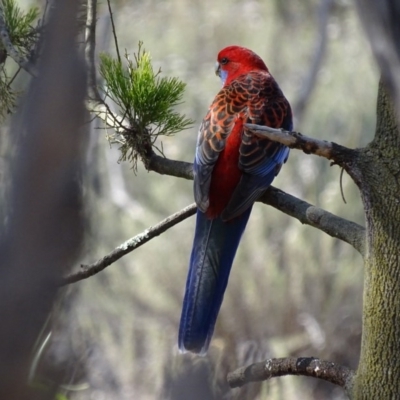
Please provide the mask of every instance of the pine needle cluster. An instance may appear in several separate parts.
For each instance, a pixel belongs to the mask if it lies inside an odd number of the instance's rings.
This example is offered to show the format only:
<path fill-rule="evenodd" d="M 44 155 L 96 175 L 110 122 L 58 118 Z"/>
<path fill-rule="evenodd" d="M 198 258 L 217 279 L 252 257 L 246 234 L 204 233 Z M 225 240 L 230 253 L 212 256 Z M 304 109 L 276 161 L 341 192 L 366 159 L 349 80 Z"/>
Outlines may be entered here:
<path fill-rule="evenodd" d="M 28 58 L 37 41 L 38 37 L 38 30 L 33 27 L 33 23 L 39 17 L 39 9 L 36 7 L 32 7 L 26 12 L 22 11 L 15 0 L 0 0 L 0 5 L 6 25 L 7 32 L 13 45 L 21 55 Z M 10 78 L 6 72 L 5 63 L 8 54 L 0 42 L 0 120 L 4 119 L 6 115 L 14 109 L 16 101 L 17 93 L 12 89 L 11 84 L 15 76 Z"/>
<path fill-rule="evenodd" d="M 1 4 L 4 11 L 4 18 L 6 22 L 8 33 L 12 43 L 22 54 L 27 55 L 30 53 L 37 39 L 38 35 L 37 29 L 35 29 L 32 25 L 39 15 L 39 9 L 36 7 L 31 7 L 26 13 L 22 11 L 15 0 L 1 0 Z"/>
<path fill-rule="evenodd" d="M 174 107 L 181 103 L 186 84 L 176 78 L 160 77 L 161 70 L 155 72 L 152 65 L 150 54 L 144 50 L 140 42 L 139 49 L 132 60 L 126 52 L 124 63 L 119 59 L 114 59 L 104 53 L 101 57 L 100 73 L 105 82 L 106 94 L 119 108 L 118 112 L 128 124 L 119 125 L 119 128 L 123 127 L 122 134 L 117 133 L 109 137 L 109 141 L 120 143 L 121 159 L 131 161 L 134 169 L 136 169 L 138 157 L 144 159 L 149 157 L 154 149 L 158 150 L 155 143 L 157 138 L 162 135 L 167 136 L 172 135 L 191 126 L 193 121 L 175 111 Z M 114 118 L 115 124 L 119 124 L 118 119 Z M 120 128 L 117 132 L 121 132 Z"/>

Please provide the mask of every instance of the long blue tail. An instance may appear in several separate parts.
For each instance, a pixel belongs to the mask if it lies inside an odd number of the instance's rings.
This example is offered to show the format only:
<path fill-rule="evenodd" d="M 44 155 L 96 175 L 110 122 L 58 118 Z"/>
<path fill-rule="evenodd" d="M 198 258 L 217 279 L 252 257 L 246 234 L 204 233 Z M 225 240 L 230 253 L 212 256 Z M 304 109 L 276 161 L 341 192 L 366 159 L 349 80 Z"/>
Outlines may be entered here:
<path fill-rule="evenodd" d="M 221 306 L 233 260 L 243 232 L 246 226 L 252 206 L 244 213 L 230 221 L 224 223 L 220 218 L 208 219 L 204 213 L 197 211 L 196 229 L 187 280 L 179 331 L 179 347 L 181 351 L 189 351 L 203 354 L 207 351 L 213 332 L 218 313 Z"/>

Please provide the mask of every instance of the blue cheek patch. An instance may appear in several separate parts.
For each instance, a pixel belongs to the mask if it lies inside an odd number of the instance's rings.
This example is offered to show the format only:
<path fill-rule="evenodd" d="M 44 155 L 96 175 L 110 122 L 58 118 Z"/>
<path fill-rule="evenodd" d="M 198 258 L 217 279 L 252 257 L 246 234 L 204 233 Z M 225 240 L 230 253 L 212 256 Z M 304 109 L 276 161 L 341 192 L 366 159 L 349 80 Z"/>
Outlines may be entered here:
<path fill-rule="evenodd" d="M 224 83 L 225 85 L 226 78 L 227 80 L 228 73 L 227 71 L 221 70 L 220 73 L 220 77 L 223 85 Z"/>

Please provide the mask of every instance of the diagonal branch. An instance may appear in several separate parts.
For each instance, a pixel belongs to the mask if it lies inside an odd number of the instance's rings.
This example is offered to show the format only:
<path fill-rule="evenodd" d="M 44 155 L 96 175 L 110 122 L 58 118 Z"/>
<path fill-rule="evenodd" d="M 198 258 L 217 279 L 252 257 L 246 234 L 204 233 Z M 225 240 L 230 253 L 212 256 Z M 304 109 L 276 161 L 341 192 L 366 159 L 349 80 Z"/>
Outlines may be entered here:
<path fill-rule="evenodd" d="M 347 392 L 351 392 L 355 373 L 354 371 L 346 367 L 327 361 L 320 360 L 312 357 L 303 358 L 279 358 L 269 359 L 265 361 L 252 364 L 246 367 L 240 368 L 228 374 L 227 378 L 230 388 L 240 387 L 250 382 L 254 382 L 267 380 L 271 378 L 289 375 L 304 376 L 312 377 L 324 380 L 341 387 Z"/>
<path fill-rule="evenodd" d="M 127 254 L 146 243 L 155 237 L 158 236 L 170 228 L 196 213 L 196 204 L 191 204 L 182 210 L 168 217 L 156 225 L 149 228 L 143 232 L 128 240 L 120 245 L 109 254 L 90 265 L 82 265 L 82 270 L 66 277 L 60 282 L 60 286 L 77 282 L 92 276 L 100 272 L 113 263 Z"/>
<path fill-rule="evenodd" d="M 271 186 L 259 200 L 297 219 L 302 223 L 312 226 L 332 236 L 350 244 L 363 255 L 365 250 L 365 228 L 355 223 L 339 217 Z M 197 206 L 193 204 L 170 216 L 159 223 L 123 243 L 107 255 L 90 265 L 82 265 L 82 270 L 63 278 L 59 285 L 63 286 L 83 280 L 100 272 L 127 254 L 194 214 Z M 186 179 L 193 179 L 192 164 L 164 158 L 154 154 L 146 163 L 148 169 L 162 174 L 179 177 Z"/>
<path fill-rule="evenodd" d="M 357 150 L 347 148 L 338 144 L 305 136 L 298 132 L 290 131 L 252 124 L 245 124 L 245 127 L 254 134 L 283 144 L 291 148 L 302 150 L 305 154 L 314 154 L 328 159 L 333 161 L 347 170 L 354 160 L 358 153 Z"/>
<path fill-rule="evenodd" d="M 337 216 L 271 186 L 259 200 L 260 201 L 273 207 L 284 213 L 297 219 L 302 223 L 312 226 L 324 232 L 333 237 L 337 238 L 346 242 L 353 246 L 361 255 L 364 255 L 365 247 L 365 228 L 353 222 Z M 154 155 L 145 163 L 148 169 L 162 174 L 174 176 L 186 179 L 193 179 L 192 164 L 169 159 Z"/>
<path fill-rule="evenodd" d="M 339 239 L 351 245 L 363 256 L 365 252 L 365 228 L 353 222 L 335 215 L 327 211 L 313 205 L 271 186 L 259 200 L 260 201 L 273 207 L 283 212 L 288 215 L 297 219 L 302 223 L 312 226 L 335 238 Z"/>

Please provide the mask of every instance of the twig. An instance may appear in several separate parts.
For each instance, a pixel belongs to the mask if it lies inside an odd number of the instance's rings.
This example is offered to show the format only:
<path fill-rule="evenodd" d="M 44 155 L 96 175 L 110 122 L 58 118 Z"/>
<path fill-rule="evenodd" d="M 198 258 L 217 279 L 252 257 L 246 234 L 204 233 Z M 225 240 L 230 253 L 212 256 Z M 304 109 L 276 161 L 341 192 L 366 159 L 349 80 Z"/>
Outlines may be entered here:
<path fill-rule="evenodd" d="M 35 77 L 37 76 L 37 70 L 35 66 L 21 54 L 18 51 L 13 45 L 7 29 L 7 27 L 4 16 L 4 11 L 3 6 L 0 5 L 0 36 L 2 44 L 5 49 L 7 53 L 20 67 L 26 71 L 31 75 Z"/>
<path fill-rule="evenodd" d="M 332 142 L 320 140 L 305 136 L 298 132 L 290 131 L 252 124 L 245 124 L 245 128 L 255 134 L 283 144 L 289 147 L 301 150 L 307 154 L 313 154 L 332 160 L 337 164 L 348 170 L 348 164 L 352 164 L 352 163 L 357 155 L 357 150 L 350 149 Z"/>
<path fill-rule="evenodd" d="M 95 100 L 91 100 L 87 101 L 87 107 L 91 112 L 95 114 L 95 116 L 102 120 L 105 125 L 115 130 L 115 132 L 121 135 L 125 132 L 129 131 L 130 127 L 129 123 L 124 117 L 114 113 L 106 102 L 101 99 L 100 101 Z"/>
<path fill-rule="evenodd" d="M 112 252 L 96 262 L 94 264 L 82 266 L 83 270 L 74 274 L 69 275 L 60 282 L 60 286 L 62 286 L 80 281 L 96 274 L 100 272 L 123 256 L 131 252 L 172 227 L 191 216 L 196 212 L 196 204 L 191 204 L 182 210 L 168 217 L 156 225 L 149 228 L 143 232 L 128 240 L 116 248 Z"/>
<path fill-rule="evenodd" d="M 271 378 L 289 375 L 305 376 L 312 377 L 324 380 L 339 386 L 346 390 L 346 392 L 350 392 L 352 387 L 355 372 L 349 368 L 327 361 L 320 360 L 316 358 L 310 357 L 304 358 L 276 358 L 257 363 L 252 364 L 246 367 L 239 368 L 233 372 L 229 373 L 227 378 L 230 388 L 240 387 L 250 382 L 254 382 L 267 380 Z"/>
<path fill-rule="evenodd" d="M 118 42 L 116 32 L 115 27 L 112 10 L 110 2 L 110 0 L 107 0 L 108 7 L 111 21 L 113 34 L 114 39 L 115 43 L 118 60 L 120 62 L 121 62 L 121 58 L 120 55 Z"/>
<path fill-rule="evenodd" d="M 18 67 L 17 71 L 15 73 L 8 83 L 7 86 L 8 89 L 9 87 L 10 89 L 11 85 L 15 79 L 18 75 L 21 70 L 21 67 Z"/>

